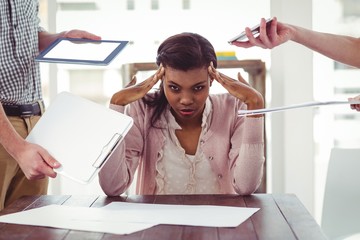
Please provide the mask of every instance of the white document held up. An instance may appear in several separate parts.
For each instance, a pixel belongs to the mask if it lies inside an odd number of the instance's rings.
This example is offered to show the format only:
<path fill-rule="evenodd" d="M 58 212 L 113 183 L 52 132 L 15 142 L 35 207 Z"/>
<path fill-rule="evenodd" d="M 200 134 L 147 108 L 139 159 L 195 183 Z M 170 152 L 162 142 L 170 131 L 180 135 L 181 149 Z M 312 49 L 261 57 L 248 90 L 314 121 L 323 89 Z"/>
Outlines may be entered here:
<path fill-rule="evenodd" d="M 56 96 L 54 100 L 35 126 L 26 139 L 27 141 L 38 144 L 46 149 L 62 166 L 54 171 L 71 179 L 84 184 L 89 183 L 127 133 L 133 124 L 133 118 L 86 99 L 67 92 L 62 92 Z"/>
<path fill-rule="evenodd" d="M 238 111 L 238 115 L 243 116 L 247 116 L 259 114 L 260 114 L 283 111 L 293 109 L 308 107 L 315 107 L 327 105 L 350 104 L 360 104 L 360 101 L 320 101 L 316 102 L 312 102 L 297 104 L 287 106 L 268 108 L 252 110 L 240 110 Z"/>

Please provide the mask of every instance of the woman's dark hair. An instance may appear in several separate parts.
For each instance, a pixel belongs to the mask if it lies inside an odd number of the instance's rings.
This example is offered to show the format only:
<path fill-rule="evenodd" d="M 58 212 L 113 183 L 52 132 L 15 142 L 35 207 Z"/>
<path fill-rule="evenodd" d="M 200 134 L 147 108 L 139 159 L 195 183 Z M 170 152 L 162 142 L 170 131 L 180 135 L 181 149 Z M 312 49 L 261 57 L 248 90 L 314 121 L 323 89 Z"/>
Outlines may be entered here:
<path fill-rule="evenodd" d="M 217 65 L 217 60 L 214 48 L 210 42 L 205 38 L 198 34 L 185 32 L 167 38 L 158 48 L 156 62 L 158 66 L 169 67 L 177 70 L 186 71 L 201 68 L 207 68 L 212 61 L 216 69 Z M 163 83 L 160 84 L 160 89 L 155 92 L 154 96 L 150 98 L 149 96 L 145 97 L 144 100 L 147 105 L 155 108 L 154 112 L 151 118 L 151 125 L 155 128 L 155 122 L 158 120 L 165 109 L 168 103 L 164 93 Z"/>

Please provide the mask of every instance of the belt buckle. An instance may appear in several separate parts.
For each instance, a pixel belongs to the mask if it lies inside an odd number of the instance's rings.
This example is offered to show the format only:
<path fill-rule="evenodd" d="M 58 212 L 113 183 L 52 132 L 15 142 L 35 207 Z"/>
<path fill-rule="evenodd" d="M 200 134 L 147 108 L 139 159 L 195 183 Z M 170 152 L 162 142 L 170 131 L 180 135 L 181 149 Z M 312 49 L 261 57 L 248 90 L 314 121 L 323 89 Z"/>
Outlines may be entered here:
<path fill-rule="evenodd" d="M 20 112 L 20 117 L 23 118 L 28 118 L 34 115 L 34 104 L 30 104 L 28 105 L 21 105 L 19 110 Z"/>
<path fill-rule="evenodd" d="M 33 116 L 33 115 L 32 111 L 23 111 L 25 112 L 21 112 L 20 117 L 23 118 L 28 118 L 32 116 Z"/>

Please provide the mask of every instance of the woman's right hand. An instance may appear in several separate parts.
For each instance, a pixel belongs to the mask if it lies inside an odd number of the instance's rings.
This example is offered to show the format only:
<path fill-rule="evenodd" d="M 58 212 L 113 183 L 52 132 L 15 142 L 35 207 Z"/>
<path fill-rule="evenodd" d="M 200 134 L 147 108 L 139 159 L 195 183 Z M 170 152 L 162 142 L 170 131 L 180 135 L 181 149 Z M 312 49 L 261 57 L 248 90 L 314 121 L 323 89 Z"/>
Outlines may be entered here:
<path fill-rule="evenodd" d="M 142 82 L 138 84 L 136 84 L 136 76 L 133 76 L 132 80 L 123 89 L 119 91 L 114 94 L 113 95 L 110 102 L 112 104 L 124 106 L 139 99 L 140 99 L 146 95 L 159 80 L 163 78 L 164 72 L 164 68 L 161 64 L 160 66 L 154 74 Z"/>

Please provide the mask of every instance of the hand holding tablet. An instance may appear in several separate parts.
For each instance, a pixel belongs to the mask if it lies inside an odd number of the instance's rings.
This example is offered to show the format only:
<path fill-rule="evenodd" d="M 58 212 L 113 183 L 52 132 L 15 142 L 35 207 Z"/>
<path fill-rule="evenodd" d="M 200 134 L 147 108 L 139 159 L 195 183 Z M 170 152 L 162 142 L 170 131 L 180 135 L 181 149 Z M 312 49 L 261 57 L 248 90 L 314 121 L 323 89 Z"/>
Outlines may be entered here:
<path fill-rule="evenodd" d="M 37 56 L 34 60 L 41 62 L 63 63 L 74 64 L 82 64 L 103 65 L 107 65 L 122 51 L 129 41 L 101 40 L 94 40 L 74 38 L 59 38 Z"/>

